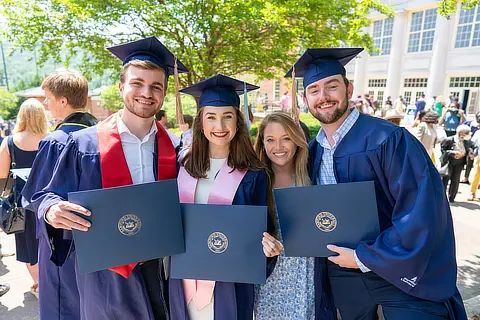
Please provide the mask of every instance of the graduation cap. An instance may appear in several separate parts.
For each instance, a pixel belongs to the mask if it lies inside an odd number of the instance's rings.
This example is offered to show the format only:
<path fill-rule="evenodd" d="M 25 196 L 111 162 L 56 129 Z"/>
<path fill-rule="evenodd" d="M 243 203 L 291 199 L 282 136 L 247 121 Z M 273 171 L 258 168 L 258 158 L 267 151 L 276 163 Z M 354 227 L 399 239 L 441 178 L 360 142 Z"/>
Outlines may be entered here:
<path fill-rule="evenodd" d="M 180 92 L 191 95 L 199 99 L 199 108 L 206 106 L 222 107 L 227 106 L 240 107 L 240 100 L 239 95 L 244 94 L 244 115 L 248 127 L 248 103 L 247 92 L 258 89 L 259 87 L 218 73 L 217 75 L 199 82 L 181 90 Z"/>
<path fill-rule="evenodd" d="M 151 36 L 143 39 L 107 48 L 108 50 L 122 61 L 124 65 L 134 60 L 149 61 L 162 68 L 165 72 L 167 79 L 169 75 L 174 74 L 175 81 L 177 121 L 178 125 L 184 123 L 180 97 L 179 92 L 179 81 L 178 74 L 188 72 L 190 71 L 177 59 L 175 55 L 171 52 L 155 37 Z"/>
<path fill-rule="evenodd" d="M 177 68 L 179 73 L 190 72 L 181 62 L 176 59 L 175 55 L 171 52 L 155 37 L 151 36 L 143 39 L 107 48 L 109 51 L 122 61 L 124 65 L 131 61 L 136 60 L 149 61 L 163 68 L 167 74 L 167 76 L 174 74 L 175 64 L 179 65 Z"/>
<path fill-rule="evenodd" d="M 300 57 L 291 69 L 287 73 L 284 77 L 302 76 L 304 88 L 313 83 L 324 78 L 338 74 L 342 75 L 346 75 L 345 65 L 361 52 L 365 49 L 362 48 L 316 48 L 312 49 L 307 49 L 304 54 Z"/>

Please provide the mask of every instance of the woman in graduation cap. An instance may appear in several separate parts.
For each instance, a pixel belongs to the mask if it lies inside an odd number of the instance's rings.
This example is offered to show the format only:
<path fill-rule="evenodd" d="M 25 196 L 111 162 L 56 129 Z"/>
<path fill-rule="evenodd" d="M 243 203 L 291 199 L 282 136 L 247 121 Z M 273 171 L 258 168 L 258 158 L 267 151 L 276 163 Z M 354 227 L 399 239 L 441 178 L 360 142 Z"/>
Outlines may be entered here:
<path fill-rule="evenodd" d="M 199 108 L 193 127 L 193 139 L 191 147 L 182 160 L 178 178 L 180 201 L 184 203 L 251 205 L 263 206 L 267 204 L 267 181 L 263 163 L 255 156 L 245 121 L 239 108 L 240 104 L 239 95 L 259 87 L 222 75 L 215 76 L 180 91 L 199 98 Z M 254 288 L 252 284 L 233 283 L 197 280 L 179 280 L 170 278 L 169 290 L 170 294 L 170 310 L 172 319 L 178 320 L 215 319 L 252 319 Z M 265 232 L 263 240 L 264 254 L 269 258 L 278 255 L 281 250 L 281 244 Z M 235 188 L 224 188 L 229 185 Z"/>

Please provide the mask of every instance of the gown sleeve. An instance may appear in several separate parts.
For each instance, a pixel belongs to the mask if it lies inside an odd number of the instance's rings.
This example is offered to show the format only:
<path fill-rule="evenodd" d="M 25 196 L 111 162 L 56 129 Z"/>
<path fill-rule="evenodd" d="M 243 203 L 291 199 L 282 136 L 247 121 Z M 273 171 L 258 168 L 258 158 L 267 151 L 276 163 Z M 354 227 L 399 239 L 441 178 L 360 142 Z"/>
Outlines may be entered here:
<path fill-rule="evenodd" d="M 64 144 L 53 140 L 41 140 L 38 151 L 32 166 L 31 172 L 27 181 L 22 191 L 22 195 L 25 201 L 28 203 L 26 208 L 31 210 L 37 213 L 40 204 L 43 198 L 43 197 L 36 193 L 44 188 L 49 182 L 52 176 L 57 161 L 65 146 Z M 43 216 L 37 216 L 37 218 L 42 230 L 37 230 L 38 234 L 36 235 L 42 234 L 46 235 L 44 220 Z"/>
<path fill-rule="evenodd" d="M 80 172 L 78 151 L 74 142 L 70 137 L 65 146 L 58 156 L 52 152 L 59 152 L 58 148 L 49 148 L 50 153 L 46 152 L 41 159 L 46 163 L 45 168 L 45 173 L 43 173 L 43 167 L 39 168 L 39 178 L 35 185 L 41 188 L 30 197 L 30 202 L 35 205 L 38 220 L 42 222 L 45 227 L 44 231 L 49 240 L 50 248 L 52 252 L 51 259 L 54 263 L 60 266 L 63 264 L 71 248 L 72 242 L 72 238 L 65 235 L 69 232 L 62 229 L 56 229 L 45 222 L 44 217 L 49 208 L 61 201 L 67 200 L 68 192 L 77 191 Z M 51 163 L 54 159 L 58 159 L 55 163 Z M 28 194 L 29 196 L 31 191 L 25 190 Z"/>
<path fill-rule="evenodd" d="M 454 294 L 456 286 L 455 248 L 452 217 L 439 174 L 429 157 L 418 140 L 404 129 L 394 132 L 381 147 L 370 155 L 370 160 L 375 171 L 382 189 L 386 196 L 378 206 L 391 208 L 391 225 L 382 231 L 375 241 L 365 241 L 360 243 L 355 251 L 361 262 L 374 272 L 404 291 L 418 297 L 435 301 L 444 301 Z"/>

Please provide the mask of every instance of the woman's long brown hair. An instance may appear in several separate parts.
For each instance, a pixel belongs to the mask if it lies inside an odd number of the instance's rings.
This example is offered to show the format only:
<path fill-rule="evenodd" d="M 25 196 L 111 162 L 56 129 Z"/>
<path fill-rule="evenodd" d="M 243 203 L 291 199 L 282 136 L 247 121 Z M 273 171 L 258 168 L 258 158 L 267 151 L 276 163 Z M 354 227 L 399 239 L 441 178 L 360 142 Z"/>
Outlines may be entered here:
<path fill-rule="evenodd" d="M 237 120 L 237 131 L 234 137 L 230 143 L 230 149 L 228 157 L 228 164 L 231 168 L 242 171 L 247 170 L 258 171 L 266 168 L 265 164 L 260 161 L 254 151 L 245 122 L 239 108 L 234 107 Z M 193 133 L 193 137 L 189 152 L 187 152 L 181 162 L 186 171 L 194 178 L 206 178 L 208 170 L 210 169 L 209 142 L 203 133 L 202 121 L 204 108 L 200 108 L 195 118 L 192 129 Z"/>

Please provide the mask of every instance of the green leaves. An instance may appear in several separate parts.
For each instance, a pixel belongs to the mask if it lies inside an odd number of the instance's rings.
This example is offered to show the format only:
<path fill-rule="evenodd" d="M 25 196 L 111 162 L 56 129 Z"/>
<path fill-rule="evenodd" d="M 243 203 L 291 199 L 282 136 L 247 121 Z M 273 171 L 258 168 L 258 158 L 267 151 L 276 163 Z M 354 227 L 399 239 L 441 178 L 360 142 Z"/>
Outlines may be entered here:
<path fill-rule="evenodd" d="M 108 87 L 107 87 L 102 90 L 100 96 L 102 100 L 102 107 L 106 108 L 108 110 L 115 112 L 123 108 L 123 101 L 120 95 L 120 93 L 119 89 L 117 85 L 113 85 Z"/>
<path fill-rule="evenodd" d="M 243 73 L 253 74 L 260 78 L 269 78 L 283 74 L 306 47 L 330 47 L 344 44 L 372 48 L 372 41 L 362 30 L 371 23 L 367 17 L 372 9 L 388 15 L 393 11 L 378 0 L 245 0 L 240 1 L 222 0 L 173 0 L 157 1 L 143 0 L 133 1 L 111 0 L 0 0 L 0 13 L 6 18 L 7 26 L 3 35 L 19 49 L 32 49 L 35 44 L 39 46 L 40 63 L 52 58 L 68 64 L 70 57 L 81 55 L 82 59 L 81 70 L 88 77 L 97 74 L 101 75 L 107 70 L 118 70 L 121 64 L 104 47 L 153 35 L 159 37 L 192 72 L 181 76 L 181 85 L 186 86 L 217 73 L 232 75 Z M 61 49 L 68 49 L 68 57 L 61 57 Z"/>
<path fill-rule="evenodd" d="M 12 93 L 9 92 L 5 89 L 0 89 L 0 116 L 4 119 L 11 119 L 15 118 L 18 111 L 19 106 L 17 104 L 19 98 Z"/>
<path fill-rule="evenodd" d="M 444 16 L 448 16 L 456 12 L 457 6 L 457 1 L 455 0 L 440 0 L 438 9 L 440 14 Z M 480 0 L 462 0 L 462 4 L 465 8 L 469 9 L 479 4 L 480 4 Z"/>

